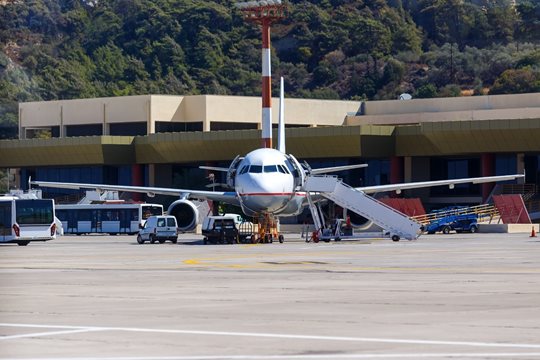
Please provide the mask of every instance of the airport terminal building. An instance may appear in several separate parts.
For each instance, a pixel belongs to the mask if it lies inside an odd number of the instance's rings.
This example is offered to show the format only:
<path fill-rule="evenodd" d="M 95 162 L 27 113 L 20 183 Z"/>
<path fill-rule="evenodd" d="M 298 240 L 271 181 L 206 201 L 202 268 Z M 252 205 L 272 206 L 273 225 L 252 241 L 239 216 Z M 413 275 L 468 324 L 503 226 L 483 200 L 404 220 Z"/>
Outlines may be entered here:
<path fill-rule="evenodd" d="M 260 143 L 261 99 L 256 97 L 218 96 L 205 95 L 185 96 L 142 95 L 135 96 L 19 103 L 19 140 L 0 140 L 0 167 L 16 169 L 18 185 L 25 189 L 28 177 L 44 181 L 80 182 L 204 189 L 208 188 L 208 172 L 198 169 L 198 165 L 228 166 L 231 160 L 258 147 Z M 285 110 L 287 151 L 314 167 L 367 163 L 369 167 L 339 174 L 350 185 L 357 186 L 454 178 L 526 173 L 525 184 L 504 190 L 523 192 L 532 205 L 540 184 L 540 93 L 527 94 L 361 102 L 306 99 L 285 99 Z M 501 188 L 488 184 L 412 190 L 398 196 L 420 197 L 428 209 L 454 204 L 479 204 Z M 51 198 L 74 191 L 58 189 L 43 189 Z M 278 100 L 273 100 L 273 123 L 277 126 Z"/>

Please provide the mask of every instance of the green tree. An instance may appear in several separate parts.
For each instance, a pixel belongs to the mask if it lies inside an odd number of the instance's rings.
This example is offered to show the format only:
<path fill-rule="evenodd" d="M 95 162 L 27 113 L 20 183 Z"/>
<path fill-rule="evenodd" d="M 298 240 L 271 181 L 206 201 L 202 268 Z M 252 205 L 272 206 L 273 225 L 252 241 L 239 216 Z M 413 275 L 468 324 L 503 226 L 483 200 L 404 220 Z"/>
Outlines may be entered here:
<path fill-rule="evenodd" d="M 436 97 L 437 93 L 437 89 L 435 85 L 430 83 L 429 83 L 419 87 L 415 93 L 414 97 L 417 98 L 432 98 Z"/>
<path fill-rule="evenodd" d="M 510 69 L 503 72 L 499 78 L 495 82 L 489 93 L 492 94 L 513 94 L 535 92 L 540 92 L 540 71 L 534 71 L 529 67 L 518 69 Z"/>

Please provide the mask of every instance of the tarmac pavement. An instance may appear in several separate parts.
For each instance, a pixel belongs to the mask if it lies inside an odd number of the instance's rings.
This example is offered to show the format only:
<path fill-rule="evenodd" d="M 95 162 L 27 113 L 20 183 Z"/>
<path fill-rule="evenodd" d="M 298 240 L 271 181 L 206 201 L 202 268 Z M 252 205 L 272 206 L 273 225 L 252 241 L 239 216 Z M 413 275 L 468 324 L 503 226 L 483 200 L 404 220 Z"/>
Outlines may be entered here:
<path fill-rule="evenodd" d="M 176 246 L 170 243 L 137 245 L 136 236 L 65 236 L 46 243 L 32 243 L 28 246 L 0 245 L 0 359 L 121 360 L 262 359 L 540 359 L 540 238 L 530 238 L 528 234 L 477 234 L 425 235 L 414 241 L 393 242 L 387 239 L 372 239 L 324 243 L 306 243 L 295 234 L 286 236 L 285 244 L 235 245 L 202 245 L 201 236 L 184 233 Z"/>

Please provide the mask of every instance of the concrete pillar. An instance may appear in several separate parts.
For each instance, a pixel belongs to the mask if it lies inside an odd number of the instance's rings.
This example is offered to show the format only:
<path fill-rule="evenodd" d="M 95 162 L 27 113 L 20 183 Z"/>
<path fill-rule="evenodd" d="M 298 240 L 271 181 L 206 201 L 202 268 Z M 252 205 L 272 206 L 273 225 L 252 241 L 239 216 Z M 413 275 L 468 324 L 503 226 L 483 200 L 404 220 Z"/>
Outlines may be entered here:
<path fill-rule="evenodd" d="M 63 110 L 63 106 L 60 106 L 60 121 L 59 132 L 59 136 L 60 138 L 64 138 L 65 136 L 65 128 L 64 123 Z"/>
<path fill-rule="evenodd" d="M 23 140 L 26 139 L 26 129 L 22 127 L 23 113 L 23 109 L 20 108 L 20 104 L 19 107 L 19 128 L 19 139 Z"/>
<path fill-rule="evenodd" d="M 147 135 L 155 133 L 155 123 L 152 118 L 151 113 L 152 115 L 151 102 L 151 97 L 150 100 L 147 101 Z"/>
<path fill-rule="evenodd" d="M 148 164 L 148 186 L 153 187 L 155 186 L 155 165 L 153 164 Z"/>
<path fill-rule="evenodd" d="M 144 177 L 143 166 L 140 164 L 133 164 L 131 167 L 131 185 L 134 186 L 144 186 Z M 142 201 L 143 199 L 143 194 L 139 193 L 133 193 L 132 195 L 132 199 L 136 201 Z"/>
<path fill-rule="evenodd" d="M 412 174 L 412 157 L 408 156 L 407 155 L 404 159 L 403 166 L 404 182 L 411 182 L 413 181 Z"/>
<path fill-rule="evenodd" d="M 495 158 L 494 154 L 490 153 L 486 153 L 481 155 L 481 176 L 486 177 L 495 175 Z M 495 185 L 494 183 L 484 183 L 480 186 L 482 186 L 482 201 L 484 202 L 487 200 Z"/>
<path fill-rule="evenodd" d="M 203 120 L 203 132 L 207 132 L 211 131 L 211 123 L 210 121 L 206 116 Z"/>
<path fill-rule="evenodd" d="M 519 154 L 516 154 L 517 161 L 516 162 L 517 166 L 516 173 L 519 174 L 524 174 L 525 170 L 525 154 L 521 153 L 517 153 Z M 526 182 L 525 178 L 521 178 L 519 179 L 518 179 L 517 183 L 522 184 L 523 184 Z"/>
<path fill-rule="evenodd" d="M 103 114 L 102 131 L 102 135 L 109 135 L 110 133 L 109 125 L 107 121 L 106 105 L 104 102 L 103 107 Z"/>

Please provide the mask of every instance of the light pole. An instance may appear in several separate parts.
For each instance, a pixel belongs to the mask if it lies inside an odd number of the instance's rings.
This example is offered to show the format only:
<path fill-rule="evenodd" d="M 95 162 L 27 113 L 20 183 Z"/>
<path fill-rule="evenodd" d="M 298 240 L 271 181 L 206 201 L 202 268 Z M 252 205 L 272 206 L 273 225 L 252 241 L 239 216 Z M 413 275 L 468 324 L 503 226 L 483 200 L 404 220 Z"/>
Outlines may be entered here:
<path fill-rule="evenodd" d="M 271 62 L 270 39 L 270 25 L 286 17 L 287 9 L 287 5 L 283 4 L 281 0 L 260 0 L 258 1 L 239 2 L 234 5 L 243 13 L 244 20 L 261 25 L 262 29 L 262 143 L 262 147 L 268 148 L 272 148 L 272 126 L 271 97 Z"/>

